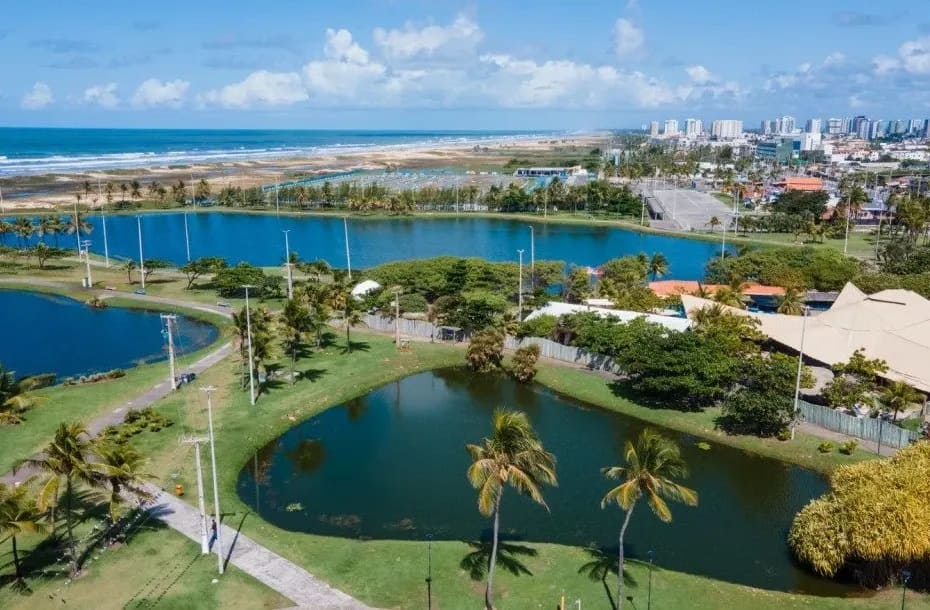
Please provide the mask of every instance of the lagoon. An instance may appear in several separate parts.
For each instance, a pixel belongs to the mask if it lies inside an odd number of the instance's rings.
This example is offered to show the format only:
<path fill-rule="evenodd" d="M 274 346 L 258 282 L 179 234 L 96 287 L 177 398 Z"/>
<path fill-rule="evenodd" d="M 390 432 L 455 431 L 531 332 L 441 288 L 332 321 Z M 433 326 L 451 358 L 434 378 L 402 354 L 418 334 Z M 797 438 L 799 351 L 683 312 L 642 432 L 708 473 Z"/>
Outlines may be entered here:
<path fill-rule="evenodd" d="M 509 541 L 549 542 L 578 546 L 596 545 L 614 557 L 622 513 L 615 506 L 602 511 L 599 502 L 611 483 L 600 475 L 600 468 L 622 463 L 623 442 L 635 438 L 644 426 L 640 421 L 560 396 L 535 384 L 520 385 L 501 375 L 478 375 L 460 367 L 413 375 L 311 418 L 265 446 L 242 468 L 237 487 L 240 498 L 266 520 L 285 529 L 322 535 L 364 539 L 424 540 L 427 533 L 438 539 L 474 541 L 490 535 L 490 521 L 478 514 L 475 493 L 464 476 L 469 462 L 464 446 L 488 436 L 493 408 L 504 405 L 527 412 L 546 446 L 558 459 L 559 487 L 544 490 L 551 513 L 508 490 L 503 499 L 501 530 Z M 627 538 L 627 553 L 642 560 L 653 549 L 658 566 L 762 588 L 841 595 L 840 586 L 812 575 L 793 564 L 784 538 L 796 511 L 828 487 L 824 478 L 813 472 L 716 444 L 702 451 L 693 437 L 669 432 L 679 443 L 693 474 L 686 483 L 700 493 L 699 507 L 672 506 L 674 522 L 662 525 L 643 503 L 634 514 Z"/>
<path fill-rule="evenodd" d="M 529 223 L 512 219 L 463 216 L 458 217 L 418 218 L 368 218 L 351 217 L 348 221 L 352 268 L 364 268 L 390 261 L 448 255 L 485 258 L 494 261 L 518 261 L 517 249 L 524 249 L 524 262 L 530 262 L 530 224 L 535 230 L 535 255 L 537 260 L 559 260 L 582 266 L 597 266 L 612 258 L 641 253 L 662 252 L 670 262 L 669 279 L 703 279 L 705 264 L 720 252 L 719 243 L 645 233 L 612 226 L 556 223 Z M 229 213 L 217 212 L 187 214 L 192 257 L 220 256 L 233 263 L 243 261 L 262 266 L 281 265 L 285 257 L 284 230 L 289 230 L 290 247 L 304 260 L 324 259 L 334 266 L 346 268 L 343 221 L 340 217 Z M 157 213 L 141 215 L 145 258 L 161 258 L 182 265 L 186 259 L 184 213 Z M 138 259 L 137 221 L 135 216 L 113 215 L 107 217 L 107 230 L 110 255 Z M 95 228 L 89 236 L 92 251 L 100 254 L 104 252 L 101 217 L 88 218 Z M 73 247 L 74 236 L 61 236 L 61 246 Z"/>
<path fill-rule="evenodd" d="M 59 379 L 119 368 L 124 369 L 140 364 L 167 359 L 167 345 L 159 312 L 140 309 L 113 307 L 94 309 L 79 301 L 61 296 L 22 291 L 0 290 L 0 310 L 3 322 L 3 338 L 0 342 L 0 362 L 19 376 L 54 372 Z M 174 339 L 178 357 L 197 350 L 215 342 L 219 329 L 208 323 L 178 315 Z"/>

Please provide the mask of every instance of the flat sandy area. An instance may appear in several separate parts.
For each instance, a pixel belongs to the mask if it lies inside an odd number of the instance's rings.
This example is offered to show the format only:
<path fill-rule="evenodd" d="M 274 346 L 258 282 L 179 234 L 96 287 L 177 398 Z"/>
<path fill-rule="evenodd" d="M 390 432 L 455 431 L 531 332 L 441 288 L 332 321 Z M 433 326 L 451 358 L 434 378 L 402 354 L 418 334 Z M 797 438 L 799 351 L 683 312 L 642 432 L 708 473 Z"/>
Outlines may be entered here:
<path fill-rule="evenodd" d="M 214 193 L 226 186 L 252 187 L 303 177 L 358 170 L 408 170 L 442 168 L 479 172 L 483 171 L 512 172 L 502 167 L 511 159 L 525 160 L 537 164 L 550 158 L 583 160 L 592 148 L 605 146 L 606 136 L 593 134 L 539 139 L 489 141 L 401 147 L 340 154 L 177 166 L 147 167 L 4 178 L 0 181 L 6 210 L 69 207 L 75 203 L 77 193 L 82 195 L 82 204 L 94 206 L 105 202 L 104 197 L 97 197 L 97 184 L 141 182 L 144 194 L 147 183 L 156 181 L 167 187 L 179 180 L 189 183 L 192 175 L 195 181 L 207 179 Z M 89 197 L 83 197 L 85 181 L 90 183 Z M 122 197 L 117 187 L 113 199 Z"/>

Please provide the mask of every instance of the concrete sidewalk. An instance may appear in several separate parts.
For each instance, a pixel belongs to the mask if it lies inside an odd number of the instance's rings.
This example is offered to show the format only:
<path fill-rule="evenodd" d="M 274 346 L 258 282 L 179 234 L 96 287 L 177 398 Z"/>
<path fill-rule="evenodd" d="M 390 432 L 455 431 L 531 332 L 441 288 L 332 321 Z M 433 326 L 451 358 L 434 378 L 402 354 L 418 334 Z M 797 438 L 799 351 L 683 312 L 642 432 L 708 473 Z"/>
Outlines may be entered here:
<path fill-rule="evenodd" d="M 318 579 L 304 569 L 260 545 L 232 527 L 223 524 L 221 534 L 226 562 L 235 566 L 291 600 L 299 607 L 320 610 L 370 610 L 369 607 Z M 178 498 L 154 486 L 148 486 L 148 491 L 155 497 L 150 506 L 154 516 L 199 545 L 201 541 L 200 516 L 197 509 Z"/>

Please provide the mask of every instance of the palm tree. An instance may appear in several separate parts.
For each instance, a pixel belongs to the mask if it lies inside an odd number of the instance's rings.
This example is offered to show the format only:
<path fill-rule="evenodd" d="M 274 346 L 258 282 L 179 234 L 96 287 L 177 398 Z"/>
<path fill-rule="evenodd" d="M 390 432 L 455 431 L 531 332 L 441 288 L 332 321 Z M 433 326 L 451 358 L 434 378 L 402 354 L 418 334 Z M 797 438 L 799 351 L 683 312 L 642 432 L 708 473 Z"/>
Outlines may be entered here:
<path fill-rule="evenodd" d="M 127 272 L 128 282 L 130 284 L 132 284 L 132 273 L 136 268 L 136 262 L 132 259 L 127 259 L 121 269 Z"/>
<path fill-rule="evenodd" d="M 80 423 L 61 423 L 55 433 L 54 438 L 46 447 L 38 457 L 21 460 L 14 468 L 14 472 L 24 465 L 44 471 L 47 475 L 39 490 L 36 505 L 41 512 L 49 511 L 54 534 L 55 511 L 59 503 L 61 479 L 65 481 L 65 516 L 70 554 L 72 576 L 78 572 L 78 556 L 73 531 L 73 500 L 75 484 L 83 483 L 93 487 L 100 485 L 101 477 L 111 471 L 104 465 L 88 461 L 87 457 L 92 452 L 92 445 L 86 427 Z"/>
<path fill-rule="evenodd" d="M 782 296 L 778 298 L 778 303 L 777 312 L 782 314 L 791 315 L 802 315 L 804 308 L 804 300 L 799 291 L 793 288 L 789 287 Z"/>
<path fill-rule="evenodd" d="M 484 517 L 493 517 L 493 535 L 485 597 L 485 608 L 489 610 L 493 609 L 493 579 L 497 556 L 501 500 L 505 486 L 510 485 L 519 493 L 527 496 L 548 510 L 541 491 L 541 485 L 556 485 L 555 456 L 546 451 L 531 425 L 525 413 L 499 409 L 493 414 L 493 429 L 491 437 L 483 439 L 481 445 L 467 444 L 466 449 L 473 461 L 467 472 L 468 480 L 478 492 L 478 509 Z"/>
<path fill-rule="evenodd" d="M 732 285 L 730 286 L 722 286 L 717 289 L 713 296 L 713 300 L 721 304 L 741 309 L 744 309 L 744 296 L 740 287 L 736 285 Z"/>
<path fill-rule="evenodd" d="M 602 509 L 615 502 L 625 513 L 619 536 L 618 563 L 617 608 L 621 608 L 623 601 L 622 595 L 624 559 L 624 537 L 637 502 L 644 496 L 653 513 L 666 524 L 673 519 L 666 499 L 695 507 L 698 502 L 697 492 L 676 482 L 675 479 L 688 477 L 687 466 L 681 457 L 678 445 L 672 440 L 651 429 L 646 429 L 640 435 L 635 446 L 629 439 L 625 445 L 624 466 L 605 467 L 602 471 L 607 478 L 622 482 L 607 492 L 601 502 Z"/>
<path fill-rule="evenodd" d="M 35 507 L 35 503 L 27 498 L 29 486 L 28 481 L 16 486 L 10 486 L 0 483 L 0 543 L 11 540 L 15 578 L 17 582 L 22 582 L 23 576 L 19 560 L 16 536 L 37 531 L 43 527 L 38 523 L 41 516 Z"/>
<path fill-rule="evenodd" d="M 143 480 L 153 476 L 142 471 L 145 461 L 140 453 L 130 445 L 113 443 L 97 443 L 95 451 L 104 465 L 108 467 L 106 473 L 101 476 L 101 482 L 105 482 L 109 487 L 108 501 L 111 521 L 115 522 L 119 515 L 119 509 L 123 499 L 121 494 L 124 490 L 130 492 L 139 497 L 149 496 L 142 485 Z"/>
<path fill-rule="evenodd" d="M 21 414 L 42 400 L 31 394 L 32 390 L 48 385 L 54 381 L 54 374 L 43 374 L 16 378 L 13 372 L 5 369 L 0 362 L 0 424 L 17 424 L 22 422 Z"/>
<path fill-rule="evenodd" d="M 141 185 L 138 180 L 135 179 L 130 182 L 130 197 L 134 200 L 141 199 L 142 195 L 141 190 Z"/>
<path fill-rule="evenodd" d="M 721 220 L 716 216 L 712 216 L 706 224 L 707 227 L 708 225 L 713 233 L 716 227 L 721 226 Z"/>
<path fill-rule="evenodd" d="M 121 201 L 125 202 L 127 199 L 127 195 L 129 191 L 129 186 L 125 183 L 120 183 L 119 188 L 121 192 L 122 197 Z"/>
<path fill-rule="evenodd" d="M 290 352 L 292 361 L 291 374 L 291 383 L 296 382 L 296 363 L 299 351 L 305 334 L 312 329 L 313 322 L 310 308 L 308 304 L 306 294 L 298 293 L 288 300 L 281 314 L 281 320 L 286 331 L 286 335 L 283 342 L 286 351 Z"/>
<path fill-rule="evenodd" d="M 35 231 L 35 227 L 29 219 L 25 217 L 17 217 L 13 224 L 13 233 L 19 238 L 21 247 L 25 247 L 25 240 L 29 238 Z"/>
<path fill-rule="evenodd" d="M 113 200 L 113 196 L 114 188 L 113 183 L 107 182 L 104 187 L 105 196 L 107 204 L 111 204 Z"/>
<path fill-rule="evenodd" d="M 662 253 L 658 252 L 652 255 L 648 263 L 648 271 L 654 281 L 668 273 L 669 267 L 668 261 Z"/>
<path fill-rule="evenodd" d="M 896 421 L 898 413 L 906 408 L 909 404 L 920 401 L 925 397 L 910 386 L 902 381 L 894 381 L 884 388 L 881 397 L 881 402 L 893 412 L 893 421 Z"/>

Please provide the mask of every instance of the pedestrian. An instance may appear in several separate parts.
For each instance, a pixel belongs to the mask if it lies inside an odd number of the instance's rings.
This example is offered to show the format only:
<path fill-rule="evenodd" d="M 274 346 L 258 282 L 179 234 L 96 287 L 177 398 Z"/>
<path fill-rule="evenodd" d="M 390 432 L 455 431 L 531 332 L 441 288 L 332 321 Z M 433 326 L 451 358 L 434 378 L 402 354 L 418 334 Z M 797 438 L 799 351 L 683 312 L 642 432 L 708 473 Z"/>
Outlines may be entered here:
<path fill-rule="evenodd" d="M 216 541 L 218 536 L 217 527 L 217 523 L 215 518 L 212 519 L 211 531 L 212 533 L 211 538 L 209 546 L 212 551 L 212 544 Z"/>

